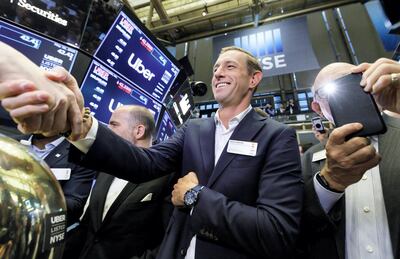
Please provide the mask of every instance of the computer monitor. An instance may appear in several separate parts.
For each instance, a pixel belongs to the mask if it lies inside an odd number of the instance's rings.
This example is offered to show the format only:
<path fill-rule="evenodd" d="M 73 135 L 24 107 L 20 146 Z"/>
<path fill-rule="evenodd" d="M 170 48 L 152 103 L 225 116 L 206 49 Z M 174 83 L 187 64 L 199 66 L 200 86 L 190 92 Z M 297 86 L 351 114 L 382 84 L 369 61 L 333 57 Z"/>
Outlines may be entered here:
<path fill-rule="evenodd" d="M 176 93 L 174 97 L 168 105 L 166 106 L 172 120 L 177 127 L 179 127 L 186 122 L 187 119 L 189 119 L 195 106 L 193 96 L 192 96 L 190 87 L 188 85 L 188 81 L 186 81 L 182 88 Z"/>
<path fill-rule="evenodd" d="M 137 18 L 129 13 L 129 11 L 123 8 L 94 55 L 98 59 L 108 66 L 117 71 L 133 85 L 147 93 L 159 102 L 163 102 L 175 80 L 180 72 L 179 65 L 175 59 L 168 52 L 141 23 Z"/>
<path fill-rule="evenodd" d="M 165 111 L 161 120 L 159 124 L 159 126 L 157 134 L 156 139 L 158 143 L 163 141 L 167 139 L 173 135 L 176 131 L 176 128 L 168 112 L 166 111 Z"/>
<path fill-rule="evenodd" d="M 56 66 L 63 66 L 66 70 L 71 71 L 73 65 L 78 53 L 76 49 L 41 36 L 40 35 L 21 28 L 0 19 L 0 40 L 21 52 L 31 60 L 35 64 L 44 69 L 49 70 Z"/>
<path fill-rule="evenodd" d="M 87 16 L 89 12 L 92 0 L 2 0 L 0 3 L 0 16 L 11 21 L 46 35 L 62 42 L 71 44 L 78 47 L 80 42 L 82 33 L 86 23 Z"/>
<path fill-rule="evenodd" d="M 101 122 L 108 123 L 112 113 L 115 109 L 122 105 L 140 105 L 146 107 L 153 113 L 155 121 L 157 121 L 159 117 L 162 108 L 162 104 L 147 95 L 126 80 L 122 78 L 117 74 L 97 61 L 93 61 L 85 77 L 81 86 L 81 91 L 85 100 L 85 105 L 90 107 L 93 115 Z"/>

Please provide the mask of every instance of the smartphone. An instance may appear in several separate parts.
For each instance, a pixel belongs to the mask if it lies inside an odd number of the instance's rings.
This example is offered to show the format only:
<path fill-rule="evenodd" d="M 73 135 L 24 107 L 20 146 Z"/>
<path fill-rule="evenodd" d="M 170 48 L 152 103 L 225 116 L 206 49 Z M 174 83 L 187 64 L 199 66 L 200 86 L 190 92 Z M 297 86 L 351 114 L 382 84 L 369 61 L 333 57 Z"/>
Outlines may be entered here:
<path fill-rule="evenodd" d="M 318 117 L 313 117 L 312 120 L 312 125 L 315 130 L 321 133 L 325 133 L 326 132 L 322 121 L 321 118 L 317 116 Z"/>
<path fill-rule="evenodd" d="M 372 95 L 364 91 L 360 84 L 362 76 L 361 72 L 356 74 L 349 74 L 334 81 L 332 85 L 333 89 L 328 96 L 328 101 L 334 121 L 335 125 L 339 127 L 349 123 L 359 122 L 363 125 L 363 129 L 353 134 L 346 139 L 356 136 L 364 137 L 374 135 L 386 133 L 386 126 L 379 110 Z"/>

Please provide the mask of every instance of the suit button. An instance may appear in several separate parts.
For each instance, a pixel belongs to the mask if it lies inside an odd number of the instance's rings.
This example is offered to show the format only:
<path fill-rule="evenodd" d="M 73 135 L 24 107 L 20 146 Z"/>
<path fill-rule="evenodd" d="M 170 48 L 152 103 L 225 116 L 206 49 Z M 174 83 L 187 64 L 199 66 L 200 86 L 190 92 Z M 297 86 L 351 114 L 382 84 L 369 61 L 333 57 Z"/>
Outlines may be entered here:
<path fill-rule="evenodd" d="M 185 256 L 186 253 L 185 249 L 181 249 L 180 252 L 181 255 L 184 256 Z"/>

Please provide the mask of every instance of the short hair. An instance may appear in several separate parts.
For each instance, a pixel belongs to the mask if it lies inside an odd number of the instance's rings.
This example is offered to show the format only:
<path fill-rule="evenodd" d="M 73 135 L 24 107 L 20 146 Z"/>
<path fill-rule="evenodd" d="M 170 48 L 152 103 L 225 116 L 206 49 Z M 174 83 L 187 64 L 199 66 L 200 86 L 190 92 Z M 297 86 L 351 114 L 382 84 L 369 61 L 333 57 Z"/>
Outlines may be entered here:
<path fill-rule="evenodd" d="M 220 54 L 220 55 L 228 51 L 232 51 L 232 50 L 241 52 L 247 55 L 247 66 L 248 72 L 249 74 L 253 74 L 254 72 L 258 71 L 262 72 L 262 68 L 260 63 L 256 57 L 255 57 L 249 52 L 239 47 L 233 46 L 229 46 L 221 49 Z"/>
<path fill-rule="evenodd" d="M 145 127 L 145 131 L 144 138 L 147 139 L 154 136 L 155 130 L 155 123 L 153 114 L 146 108 L 142 106 L 136 105 L 125 105 L 118 109 L 124 109 L 130 112 L 130 119 L 129 124 L 130 122 L 132 126 L 135 125 L 140 124 L 144 126 Z"/>

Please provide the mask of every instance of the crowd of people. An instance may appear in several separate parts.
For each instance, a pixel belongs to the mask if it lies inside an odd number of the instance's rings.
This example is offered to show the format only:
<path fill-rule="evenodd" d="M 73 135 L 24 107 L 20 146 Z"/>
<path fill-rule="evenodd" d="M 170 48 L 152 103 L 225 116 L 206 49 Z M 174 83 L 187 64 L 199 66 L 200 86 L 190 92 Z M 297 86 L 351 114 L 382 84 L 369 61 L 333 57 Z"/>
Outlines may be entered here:
<path fill-rule="evenodd" d="M 10 114 L 21 132 L 50 137 L 63 133 L 71 144 L 68 161 L 99 173 L 79 225 L 69 232 L 66 253 L 72 251 L 84 258 L 123 258 L 203 258 L 394 258 L 400 258 L 400 207 L 398 202 L 400 178 L 399 174 L 400 164 L 396 158 L 399 153 L 400 115 L 400 63 L 382 58 L 371 64 L 366 63 L 356 66 L 345 63 L 334 63 L 324 67 L 316 77 L 313 87 L 315 93 L 331 81 L 350 73 L 364 73 L 360 84 L 366 92 L 372 93 L 383 114 L 388 130 L 384 135 L 369 137 L 347 137 L 362 128 L 360 123 L 351 123 L 332 130 L 321 143 L 310 149 L 300 158 L 295 130 L 256 111 L 250 105 L 253 94 L 262 78 L 262 69 L 257 59 L 245 50 L 235 47 L 223 48 L 213 68 L 212 90 L 219 107 L 214 118 L 191 119 L 180 128 L 172 138 L 151 147 L 144 136 L 149 136 L 152 126 L 144 120 L 145 109 L 138 113 L 138 107 L 123 108 L 113 115 L 107 128 L 94 118 L 85 116 L 84 102 L 75 79 L 63 69 L 45 73 L 15 50 L 0 41 L 0 85 L 0 97 L 3 106 Z M 314 93 L 313 111 L 332 121 L 328 100 Z M 173 211 L 158 219 L 167 224 L 148 224 L 147 219 L 168 211 L 168 207 Z M 75 243 L 83 232 L 87 237 L 81 249 Z M 168 200 L 172 201 L 169 206 L 161 206 Z M 159 234 L 160 229 L 164 235 L 162 242 Z"/>

